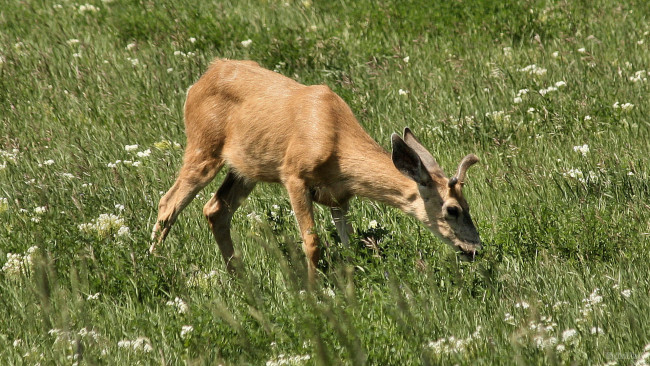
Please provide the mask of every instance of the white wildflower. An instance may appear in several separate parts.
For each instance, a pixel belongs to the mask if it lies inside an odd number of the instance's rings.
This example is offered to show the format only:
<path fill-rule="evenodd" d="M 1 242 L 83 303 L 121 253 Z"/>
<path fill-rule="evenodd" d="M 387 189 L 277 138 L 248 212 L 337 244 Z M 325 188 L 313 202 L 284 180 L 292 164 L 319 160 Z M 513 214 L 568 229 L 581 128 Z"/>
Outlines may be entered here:
<path fill-rule="evenodd" d="M 554 52 L 550 55 L 554 58 L 558 58 L 559 56 L 559 51 L 556 51 Z"/>
<path fill-rule="evenodd" d="M 137 58 L 133 58 L 127 57 L 127 60 L 131 62 L 132 66 L 136 66 L 139 65 L 139 60 Z"/>
<path fill-rule="evenodd" d="M 168 68 L 167 71 L 167 73 L 169 73 L 173 72 L 173 68 Z"/>
<path fill-rule="evenodd" d="M 579 48 L 577 51 L 577 52 L 582 53 L 586 53 L 586 49 L 583 47 L 584 48 Z"/>
<path fill-rule="evenodd" d="M 513 101 L 516 104 L 522 103 L 522 98 L 520 97 L 515 97 Z"/>
<path fill-rule="evenodd" d="M 398 92 L 399 95 L 401 95 L 405 96 L 409 94 L 409 91 L 401 89 L 399 89 Z"/>
<path fill-rule="evenodd" d="M 253 41 L 250 39 L 246 39 L 248 40 L 241 41 L 241 44 L 242 46 L 247 48 L 248 47 L 252 44 Z"/>
<path fill-rule="evenodd" d="M 558 344 L 556 347 L 556 351 L 559 353 L 561 353 L 565 351 L 566 347 L 562 344 Z"/>
<path fill-rule="evenodd" d="M 587 156 L 590 150 L 588 145 L 586 144 L 585 144 L 581 146 L 574 146 L 573 149 L 576 152 L 580 152 L 583 156 Z"/>
<path fill-rule="evenodd" d="M 194 43 L 196 42 L 196 38 L 194 37 L 190 37 L 189 40 L 190 43 Z"/>
<path fill-rule="evenodd" d="M 34 209 L 34 213 L 40 215 L 44 214 L 47 211 L 47 207 L 45 206 L 41 206 L 39 207 L 35 207 Z"/>
<path fill-rule="evenodd" d="M 410 58 L 411 57 L 407 56 L 402 59 L 404 61 L 402 62 L 408 63 L 410 59 Z"/>
<path fill-rule="evenodd" d="M 140 158 L 149 157 L 151 153 L 151 151 L 150 149 L 146 149 L 146 150 L 138 152 L 136 155 Z"/>
<path fill-rule="evenodd" d="M 78 39 L 70 39 L 66 41 L 67 44 L 71 46 L 75 45 L 80 43 L 80 40 Z"/>
<path fill-rule="evenodd" d="M 175 297 L 175 299 L 171 300 L 166 303 L 167 306 L 171 306 L 177 308 L 178 313 L 183 314 L 187 312 L 189 308 L 187 304 L 181 299 L 179 297 Z"/>
<path fill-rule="evenodd" d="M 566 343 L 568 341 L 569 341 L 577 335 L 577 331 L 574 329 L 566 329 L 562 334 L 562 341 Z"/>
<path fill-rule="evenodd" d="M 89 294 L 86 298 L 87 301 L 97 300 L 99 298 L 100 294 L 100 292 L 98 292 L 94 294 Z"/>
<path fill-rule="evenodd" d="M 90 223 L 79 224 L 78 227 L 80 231 L 87 233 L 95 233 L 100 237 L 104 238 L 111 234 L 116 232 L 124 226 L 124 220 L 118 216 L 113 214 L 101 214 L 97 219 L 93 219 Z"/>
<path fill-rule="evenodd" d="M 183 325 L 181 331 L 180 336 L 181 338 L 185 338 L 194 330 L 193 326 L 189 325 Z"/>
<path fill-rule="evenodd" d="M 621 293 L 624 297 L 629 298 L 631 296 L 632 290 L 630 289 L 626 289 L 621 292 Z"/>
<path fill-rule="evenodd" d="M 50 159 L 45 161 L 44 160 L 43 165 L 49 165 L 47 166 L 54 164 L 55 162 L 54 160 Z"/>
<path fill-rule="evenodd" d="M 512 55 L 512 47 L 505 47 L 502 49 L 505 57 L 510 58 Z"/>
<path fill-rule="evenodd" d="M 633 109 L 634 108 L 634 104 L 629 103 L 625 103 L 621 105 L 621 110 L 624 111 L 629 111 Z"/>
<path fill-rule="evenodd" d="M 646 70 L 642 70 L 635 72 L 635 74 L 634 75 L 629 77 L 629 80 L 635 83 L 638 82 L 642 81 L 645 82 L 647 81 L 647 75 Z"/>
<path fill-rule="evenodd" d="M 266 362 L 266 366 L 271 366 L 292 365 L 301 364 L 311 359 L 311 355 L 307 355 L 285 356 L 284 354 L 280 354 L 276 359 L 269 360 Z"/>
<path fill-rule="evenodd" d="M 88 13 L 95 13 L 99 12 L 100 8 L 96 7 L 93 5 L 87 3 L 85 4 L 80 6 L 79 9 L 79 13 L 83 14 Z"/>
<path fill-rule="evenodd" d="M 145 337 L 139 337 L 134 340 L 122 340 L 118 342 L 118 348 L 132 349 L 137 351 L 141 351 L 147 353 L 151 352 L 153 349 L 149 339 Z"/>
<path fill-rule="evenodd" d="M 370 230 L 371 229 L 376 229 L 378 226 L 378 222 L 375 220 L 371 220 L 373 221 L 370 221 L 368 226 Z"/>
<path fill-rule="evenodd" d="M 530 306 L 527 302 L 523 301 L 518 303 L 514 306 L 517 308 L 528 309 Z"/>
<path fill-rule="evenodd" d="M 125 48 L 128 51 L 132 50 L 136 46 L 135 42 L 133 42 L 128 44 L 127 44 Z"/>
<path fill-rule="evenodd" d="M 590 331 L 591 334 L 595 334 L 602 335 L 604 332 L 602 328 L 598 327 L 592 327 Z"/>
<path fill-rule="evenodd" d="M 24 342 L 20 339 L 17 339 L 13 341 L 13 347 L 15 348 L 20 347 L 23 343 Z"/>
<path fill-rule="evenodd" d="M 507 313 L 504 314 L 504 321 L 507 323 L 514 323 L 515 319 L 513 315 L 507 312 Z"/>
<path fill-rule="evenodd" d="M 588 121 L 592 120 L 592 117 L 588 115 L 587 115 L 584 117 L 584 121 Z"/>
<path fill-rule="evenodd" d="M 518 71 L 530 74 L 530 75 L 541 76 L 545 75 L 547 73 L 547 69 L 539 67 L 534 64 L 532 64 L 520 69 L 518 69 Z"/>
<path fill-rule="evenodd" d="M 559 88 L 562 87 L 566 86 L 566 82 L 564 81 L 559 81 L 555 83 L 555 86 Z"/>
<path fill-rule="evenodd" d="M 127 236 L 130 234 L 130 230 L 128 226 L 121 226 L 118 230 L 116 234 L 116 237 L 122 237 Z"/>

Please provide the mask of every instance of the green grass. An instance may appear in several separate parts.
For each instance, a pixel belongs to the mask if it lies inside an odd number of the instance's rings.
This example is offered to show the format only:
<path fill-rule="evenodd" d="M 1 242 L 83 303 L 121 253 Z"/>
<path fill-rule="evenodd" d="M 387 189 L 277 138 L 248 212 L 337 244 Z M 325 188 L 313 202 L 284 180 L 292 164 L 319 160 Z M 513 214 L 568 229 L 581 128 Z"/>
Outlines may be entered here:
<path fill-rule="evenodd" d="M 597 0 L 593 2 L 527 1 L 509 5 L 491 1 L 442 2 L 414 1 L 259 1 L 215 2 L 114 0 L 92 2 L 100 11 L 80 11 L 81 5 L 67 1 L 11 2 L 0 10 L 0 199 L 0 288 L 0 364 L 364 364 L 383 365 L 416 364 L 631 364 L 650 356 L 644 350 L 650 342 L 650 197 L 649 168 L 650 134 L 647 73 L 634 83 L 635 72 L 650 69 L 650 6 L 644 1 Z M 184 144 L 182 113 L 185 91 L 216 57 L 250 59 L 306 84 L 327 84 L 347 101 L 368 133 L 388 149 L 390 134 L 410 126 L 449 174 L 466 153 L 477 153 L 482 162 L 470 170 L 466 194 L 485 247 L 479 261 L 461 264 L 450 250 L 415 221 L 394 209 L 365 200 L 353 200 L 350 219 L 357 231 L 350 249 L 340 245 L 327 209 L 318 206 L 316 216 L 325 254 L 319 291 L 306 291 L 305 263 L 287 195 L 280 186 L 260 184 L 233 219 L 233 236 L 245 267 L 241 278 L 229 276 L 200 209 L 223 178 L 223 173 L 181 214 L 168 239 L 154 257 L 146 254 L 159 198 L 174 182 L 184 151 L 162 141 Z M 116 214 L 130 233 L 116 237 L 120 223 L 102 233 L 79 228 L 105 214 Z M 519 71 L 532 63 L 547 71 L 536 75 Z M 562 81 L 567 84 L 542 95 L 538 92 Z M 115 160 L 140 161 L 140 166 L 128 166 Z M 590 150 L 583 155 L 573 147 L 586 144 Z M 183 325 L 194 329 L 182 336 Z M 515 103 L 521 89 L 529 90 Z M 369 248 L 366 237 L 378 243 Z M 150 156 L 136 156 L 149 148 Z"/>

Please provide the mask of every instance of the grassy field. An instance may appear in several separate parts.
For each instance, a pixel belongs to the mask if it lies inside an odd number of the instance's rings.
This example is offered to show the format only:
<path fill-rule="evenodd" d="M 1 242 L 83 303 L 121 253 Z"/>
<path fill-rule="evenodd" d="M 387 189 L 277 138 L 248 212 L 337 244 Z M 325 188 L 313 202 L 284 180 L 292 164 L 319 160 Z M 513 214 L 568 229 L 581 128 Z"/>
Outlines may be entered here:
<path fill-rule="evenodd" d="M 409 364 L 650 364 L 650 125 L 649 121 L 650 3 L 643 1 L 462 1 L 187 1 L 91 0 L 85 1 L 6 1 L 0 9 L 0 357 L 0 365 L 247 364 L 256 365 Z M 278 185 L 260 184 L 233 219 L 233 237 L 246 269 L 239 279 L 229 276 L 200 209 L 224 178 L 222 172 L 180 216 L 169 237 L 153 257 L 146 254 L 160 196 L 171 186 L 179 169 L 185 144 L 182 115 L 185 92 L 216 57 L 252 60 L 305 84 L 326 84 L 346 100 L 367 132 L 388 150 L 390 135 L 409 125 L 450 175 L 464 155 L 475 152 L 482 161 L 470 170 L 466 194 L 485 247 L 476 263 L 460 263 L 453 252 L 414 220 L 392 208 L 362 199 L 353 200 L 349 219 L 357 230 L 351 248 L 341 246 L 327 209 L 318 206 L 316 214 L 324 251 L 319 291 L 306 290 L 305 261 L 286 192 Z"/>

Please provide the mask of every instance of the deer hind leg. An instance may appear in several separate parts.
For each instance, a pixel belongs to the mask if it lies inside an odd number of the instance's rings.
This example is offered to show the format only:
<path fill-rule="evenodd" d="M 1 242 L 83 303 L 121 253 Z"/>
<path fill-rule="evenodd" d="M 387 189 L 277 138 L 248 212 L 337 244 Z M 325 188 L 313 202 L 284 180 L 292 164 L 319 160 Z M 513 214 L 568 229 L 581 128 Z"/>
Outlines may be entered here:
<path fill-rule="evenodd" d="M 303 242 L 303 249 L 306 255 L 308 262 L 308 268 L 309 282 L 313 283 L 315 276 L 318 262 L 320 255 L 318 236 L 314 233 L 313 201 L 308 188 L 302 179 L 292 177 L 287 179 L 284 183 L 289 195 L 290 201 L 296 217 Z"/>
<path fill-rule="evenodd" d="M 149 249 L 150 253 L 154 251 L 156 244 L 163 242 L 181 211 L 195 198 L 196 194 L 212 181 L 223 165 L 223 160 L 210 156 L 201 156 L 197 155 L 188 157 L 186 152 L 186 157 L 176 181 L 166 194 L 160 200 L 157 220 L 152 233 L 152 239 L 153 243 Z M 189 145 L 186 151 L 194 151 Z"/>
<path fill-rule="evenodd" d="M 257 183 L 248 180 L 239 176 L 231 170 L 227 174 L 221 186 L 203 208 L 203 212 L 208 221 L 226 264 L 229 271 L 234 272 L 235 268 L 234 263 L 234 253 L 230 230 L 230 226 L 233 215 L 253 189 Z"/>
<path fill-rule="evenodd" d="M 348 211 L 348 204 L 337 207 L 330 207 L 332 217 L 337 231 L 343 245 L 347 247 L 350 243 L 350 235 L 353 231 L 351 224 L 347 220 L 346 216 Z"/>

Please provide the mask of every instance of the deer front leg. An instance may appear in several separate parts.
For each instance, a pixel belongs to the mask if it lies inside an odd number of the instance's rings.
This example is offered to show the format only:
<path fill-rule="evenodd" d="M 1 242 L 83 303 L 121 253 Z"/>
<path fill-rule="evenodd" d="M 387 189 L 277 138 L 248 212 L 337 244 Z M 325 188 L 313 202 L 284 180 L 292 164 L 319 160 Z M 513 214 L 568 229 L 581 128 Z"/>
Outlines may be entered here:
<path fill-rule="evenodd" d="M 331 207 L 331 214 L 337 231 L 343 245 L 347 247 L 350 243 L 350 239 L 349 236 L 353 229 L 351 225 L 347 220 L 346 216 L 347 214 L 348 208 L 347 204 L 340 207 Z"/>
<path fill-rule="evenodd" d="M 319 249 L 319 241 L 317 236 L 314 232 L 313 203 L 309 190 L 303 180 L 298 178 L 290 178 L 285 181 L 285 186 L 288 192 L 291 204 L 296 217 L 303 242 L 303 249 L 306 255 L 308 262 L 308 274 L 310 283 L 314 282 L 320 254 Z"/>
<path fill-rule="evenodd" d="M 203 208 L 203 212 L 208 221 L 225 262 L 228 270 L 233 274 L 236 269 L 237 260 L 234 256 L 234 252 L 230 229 L 231 222 L 233 215 L 246 198 L 251 192 L 255 186 L 255 182 L 249 181 L 244 178 L 238 176 L 233 171 L 229 171 L 220 187 L 214 195 Z"/>

